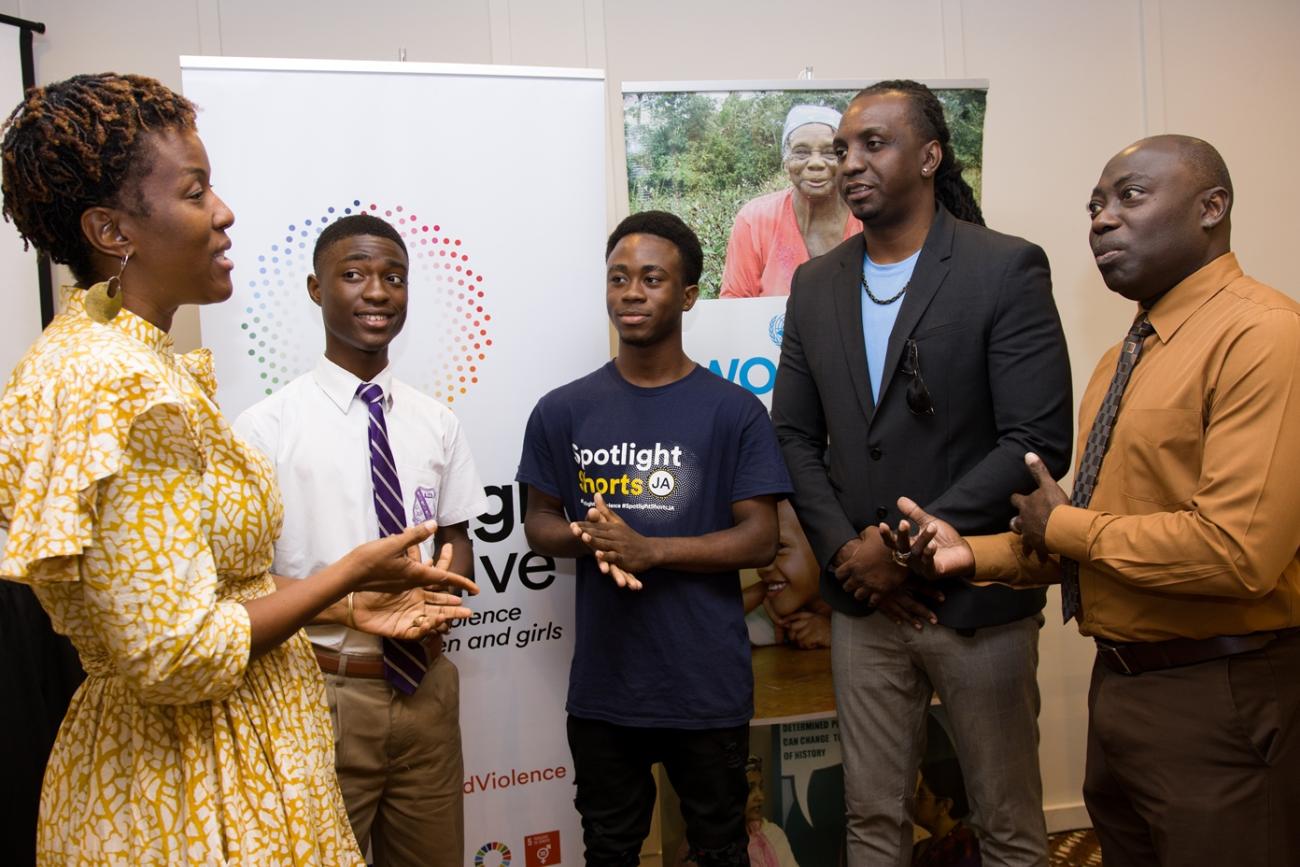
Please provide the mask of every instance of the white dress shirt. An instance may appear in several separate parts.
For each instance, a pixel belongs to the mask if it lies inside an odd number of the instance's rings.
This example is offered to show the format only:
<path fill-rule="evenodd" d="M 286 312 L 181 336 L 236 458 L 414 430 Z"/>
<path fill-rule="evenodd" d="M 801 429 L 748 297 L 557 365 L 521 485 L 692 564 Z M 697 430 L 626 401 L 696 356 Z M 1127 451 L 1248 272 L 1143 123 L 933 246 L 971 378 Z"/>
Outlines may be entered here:
<path fill-rule="evenodd" d="M 273 574 L 303 578 L 341 558 L 358 545 L 380 537 L 373 496 L 368 433 L 369 407 L 355 393 L 362 380 L 322 357 L 316 368 L 245 411 L 234 423 L 235 432 L 269 456 L 274 463 L 284 502 L 284 526 L 275 546 Z M 441 527 L 464 522 L 486 510 L 484 491 L 459 421 L 445 405 L 395 379 L 388 367 L 371 381 L 383 388 L 386 426 L 410 525 L 434 517 Z M 307 627 L 312 643 L 339 652 L 380 654 L 380 638 L 338 625 Z M 432 546 L 426 542 L 424 553 L 427 558 Z"/>

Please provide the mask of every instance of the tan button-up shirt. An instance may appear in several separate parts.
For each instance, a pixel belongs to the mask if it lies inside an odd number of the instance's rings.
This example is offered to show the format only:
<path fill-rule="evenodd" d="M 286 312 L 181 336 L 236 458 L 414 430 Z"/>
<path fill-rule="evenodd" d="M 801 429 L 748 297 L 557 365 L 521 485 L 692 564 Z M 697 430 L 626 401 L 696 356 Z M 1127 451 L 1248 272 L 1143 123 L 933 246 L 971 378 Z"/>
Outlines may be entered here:
<path fill-rule="evenodd" d="M 1300 625 L 1300 304 L 1244 274 L 1230 252 L 1200 269 L 1160 298 L 1148 314 L 1156 333 L 1147 339 L 1122 401 L 1089 508 L 1059 507 L 1052 512 L 1045 533 L 1049 549 L 1080 562 L 1081 633 L 1124 642 L 1233 635 Z M 968 539 L 975 554 L 977 579 L 1019 584 L 1059 580 L 1059 567 L 1022 556 L 1018 536 L 1006 534 Z M 1091 425 L 1116 369 L 1119 344 L 1103 355 L 1082 398 L 1076 456 L 1082 454 Z"/>

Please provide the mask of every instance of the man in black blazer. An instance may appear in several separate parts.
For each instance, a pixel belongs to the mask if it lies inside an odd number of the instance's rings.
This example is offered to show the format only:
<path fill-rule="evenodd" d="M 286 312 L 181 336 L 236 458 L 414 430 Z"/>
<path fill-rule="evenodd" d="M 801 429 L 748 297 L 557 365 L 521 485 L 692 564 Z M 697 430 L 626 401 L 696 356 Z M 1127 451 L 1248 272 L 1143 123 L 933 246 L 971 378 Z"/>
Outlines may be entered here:
<path fill-rule="evenodd" d="M 1065 342 L 1052 296 L 1048 261 L 1039 246 L 983 228 L 982 217 L 952 151 L 941 105 L 924 85 L 898 80 L 874 85 L 855 97 L 836 134 L 837 186 L 865 231 L 795 272 L 773 400 L 773 416 L 795 487 L 794 506 L 824 570 L 821 590 L 833 609 L 833 669 L 844 753 L 850 865 L 907 865 L 911 850 L 911 809 L 932 691 L 948 707 L 985 865 L 1047 865 L 1037 750 L 1037 640 L 1045 592 L 922 583 L 883 544 L 876 525 L 897 522 L 896 498 L 906 493 L 965 533 L 1002 531 L 1013 514 L 1008 497 L 1034 488 L 1022 456 L 1035 451 L 1058 478 L 1067 469 L 1071 446 L 1071 383 Z"/>

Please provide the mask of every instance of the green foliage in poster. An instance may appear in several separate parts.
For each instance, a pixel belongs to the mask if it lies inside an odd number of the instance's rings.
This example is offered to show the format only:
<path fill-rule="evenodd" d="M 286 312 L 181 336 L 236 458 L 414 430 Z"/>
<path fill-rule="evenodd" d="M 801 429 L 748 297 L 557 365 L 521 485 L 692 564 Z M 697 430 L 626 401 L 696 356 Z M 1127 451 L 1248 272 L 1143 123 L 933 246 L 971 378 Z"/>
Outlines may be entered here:
<path fill-rule="evenodd" d="M 758 195 L 784 188 L 789 182 L 782 164 L 780 137 L 786 115 L 797 104 L 826 105 L 843 112 L 856 91 L 793 90 L 789 91 L 679 92 L 626 94 L 624 111 L 630 210 L 662 209 L 678 214 L 699 234 L 705 252 L 705 266 L 700 285 L 702 298 L 717 297 L 733 217 L 743 204 Z M 955 151 L 978 198 L 981 194 L 983 129 L 987 93 L 981 89 L 948 89 L 936 91 L 945 108 Z"/>

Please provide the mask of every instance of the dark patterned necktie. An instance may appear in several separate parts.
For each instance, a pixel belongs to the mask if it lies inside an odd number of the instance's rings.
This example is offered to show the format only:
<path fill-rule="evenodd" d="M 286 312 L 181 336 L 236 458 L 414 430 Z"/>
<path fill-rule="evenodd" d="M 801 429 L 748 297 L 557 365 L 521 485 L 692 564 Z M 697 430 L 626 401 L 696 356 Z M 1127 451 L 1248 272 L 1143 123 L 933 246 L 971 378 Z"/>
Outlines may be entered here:
<path fill-rule="evenodd" d="M 1142 350 L 1144 339 L 1155 331 L 1145 314 L 1134 322 L 1121 348 L 1115 373 L 1092 425 L 1074 483 L 1070 505 L 1087 509 L 1093 496 L 1101 464 L 1108 448 L 1123 394 Z M 1081 614 L 1078 561 L 1061 557 L 1063 621 L 1068 622 Z"/>
<path fill-rule="evenodd" d="M 362 383 L 355 394 L 367 404 L 369 411 L 369 451 L 374 502 L 381 536 L 387 536 L 402 532 L 405 528 L 403 501 L 400 484 L 388 437 L 383 406 L 384 393 L 380 386 L 369 383 Z M 427 669 L 427 658 L 422 643 L 415 641 L 382 638 L 382 645 L 385 679 L 395 688 L 408 695 L 414 693 Z"/>

